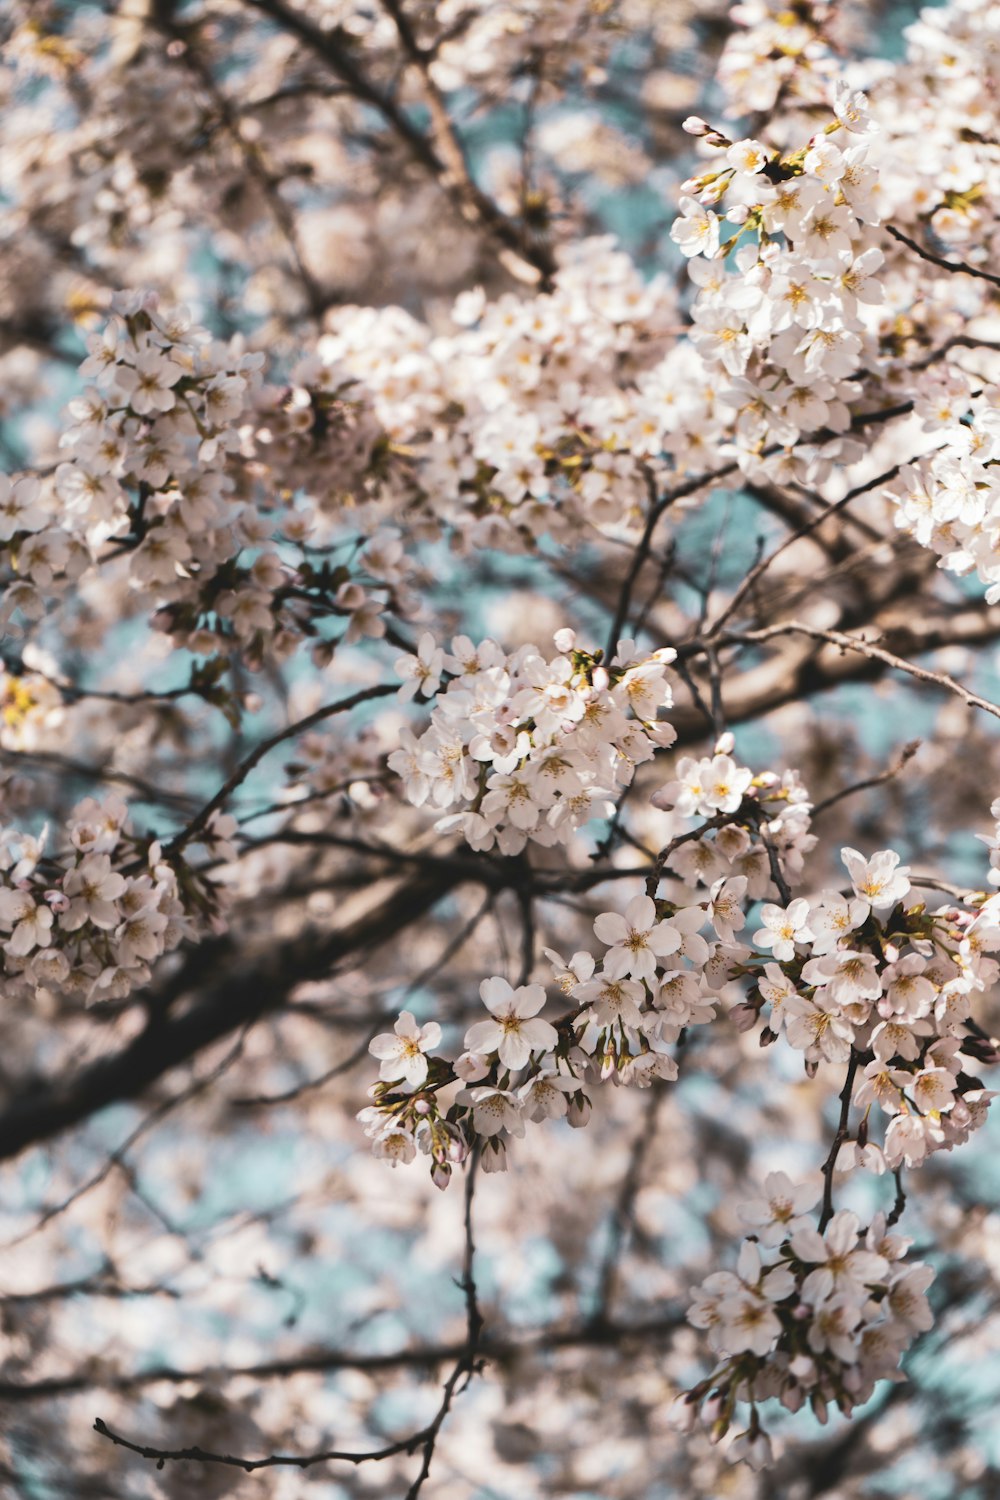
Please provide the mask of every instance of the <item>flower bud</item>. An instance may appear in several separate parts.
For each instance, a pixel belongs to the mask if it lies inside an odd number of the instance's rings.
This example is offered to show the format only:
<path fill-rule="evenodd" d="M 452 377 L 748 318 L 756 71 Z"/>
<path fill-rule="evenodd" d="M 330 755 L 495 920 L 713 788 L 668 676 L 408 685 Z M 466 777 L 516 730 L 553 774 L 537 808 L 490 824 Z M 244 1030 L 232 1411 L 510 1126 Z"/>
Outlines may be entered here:
<path fill-rule="evenodd" d="M 448 1186 L 452 1173 L 452 1167 L 446 1162 L 435 1160 L 431 1167 L 431 1179 L 435 1186 L 442 1190 Z"/>
<path fill-rule="evenodd" d="M 592 1106 L 588 1096 L 581 1094 L 571 1097 L 567 1112 L 567 1122 L 573 1128 L 584 1128 L 589 1121 L 592 1111 Z"/>
<path fill-rule="evenodd" d="M 675 1431 L 682 1433 L 690 1433 L 694 1427 L 696 1415 L 696 1406 L 688 1394 L 683 1394 L 674 1399 L 668 1410 L 667 1417 L 669 1426 Z"/>

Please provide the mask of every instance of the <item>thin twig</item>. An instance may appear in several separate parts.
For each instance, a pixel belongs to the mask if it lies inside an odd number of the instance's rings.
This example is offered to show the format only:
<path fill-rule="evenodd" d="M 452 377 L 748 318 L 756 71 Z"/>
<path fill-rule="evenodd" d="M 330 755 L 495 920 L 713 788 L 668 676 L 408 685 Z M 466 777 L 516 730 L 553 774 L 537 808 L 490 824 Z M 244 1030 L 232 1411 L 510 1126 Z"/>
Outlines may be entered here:
<path fill-rule="evenodd" d="M 845 1082 L 840 1095 L 840 1115 L 837 1130 L 827 1158 L 822 1168 L 824 1183 L 821 1214 L 818 1227 L 822 1234 L 833 1215 L 833 1179 L 837 1159 L 848 1134 L 848 1124 L 855 1078 L 860 1058 L 858 1053 L 852 1046 L 850 1054 Z"/>
<path fill-rule="evenodd" d="M 988 272 L 964 262 L 950 261 L 922 246 L 916 241 L 895 227 L 888 224 L 884 226 L 891 236 L 911 249 L 924 260 L 948 272 L 966 274 L 985 281 L 1000 287 L 1000 276 Z"/>
<path fill-rule="evenodd" d="M 199 833 L 206 827 L 212 815 L 224 805 L 232 793 L 268 753 L 282 743 L 304 732 L 316 724 L 336 714 L 346 712 L 362 703 L 397 692 L 398 687 L 388 684 L 381 684 L 362 690 L 346 698 L 324 706 L 305 716 L 263 741 L 240 763 L 222 786 L 193 819 L 165 846 L 164 855 L 168 857 L 179 852 Z"/>
<path fill-rule="evenodd" d="M 918 738 L 904 745 L 895 761 L 884 772 L 846 787 L 826 798 L 813 806 L 811 816 L 813 821 L 823 812 L 843 800 L 860 792 L 880 786 L 895 778 L 905 767 L 921 746 L 922 742 Z"/>
<path fill-rule="evenodd" d="M 882 484 L 889 483 L 899 473 L 900 465 L 896 464 L 888 470 L 853 488 L 838 501 L 832 503 L 796 531 L 784 539 L 779 545 L 748 572 L 728 603 L 704 633 L 706 638 L 710 639 L 718 635 L 763 574 L 788 548 L 806 537 L 824 522 L 841 511 L 855 499 Z"/>

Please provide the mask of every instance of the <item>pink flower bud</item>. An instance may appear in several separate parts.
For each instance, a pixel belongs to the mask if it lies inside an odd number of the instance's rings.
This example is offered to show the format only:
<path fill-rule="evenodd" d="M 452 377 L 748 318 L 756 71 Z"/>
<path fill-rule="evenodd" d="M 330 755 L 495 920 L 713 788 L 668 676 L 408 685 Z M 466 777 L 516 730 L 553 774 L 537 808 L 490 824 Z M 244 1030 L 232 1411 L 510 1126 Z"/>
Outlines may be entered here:
<path fill-rule="evenodd" d="M 568 1124 L 573 1128 L 583 1128 L 588 1124 L 592 1109 L 592 1104 L 585 1094 L 581 1094 L 571 1098 L 568 1106 L 567 1115 Z"/>

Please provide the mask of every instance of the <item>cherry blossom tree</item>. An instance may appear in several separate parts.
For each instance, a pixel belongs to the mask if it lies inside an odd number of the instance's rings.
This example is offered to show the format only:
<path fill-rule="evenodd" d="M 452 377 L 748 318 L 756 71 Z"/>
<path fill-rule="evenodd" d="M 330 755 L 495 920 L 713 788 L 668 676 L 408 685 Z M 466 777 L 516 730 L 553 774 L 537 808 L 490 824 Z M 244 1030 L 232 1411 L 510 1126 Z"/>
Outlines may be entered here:
<path fill-rule="evenodd" d="M 10 0 L 4 11 L 0 169 L 0 843 L 3 1492 L 35 1500 L 317 1496 L 498 1498 L 995 1496 L 1000 1190 L 990 1106 L 1000 1053 L 1000 613 L 1000 11 L 987 0 L 952 0 L 929 9 L 771 0 Z"/>

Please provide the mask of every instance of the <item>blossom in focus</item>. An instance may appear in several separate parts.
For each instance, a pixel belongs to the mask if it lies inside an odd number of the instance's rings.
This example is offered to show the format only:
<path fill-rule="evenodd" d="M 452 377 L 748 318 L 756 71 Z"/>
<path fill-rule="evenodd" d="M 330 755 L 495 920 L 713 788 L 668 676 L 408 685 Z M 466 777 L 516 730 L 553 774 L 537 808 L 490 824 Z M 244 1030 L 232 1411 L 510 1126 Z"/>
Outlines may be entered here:
<path fill-rule="evenodd" d="M 441 1037 L 441 1026 L 436 1022 L 430 1022 L 421 1027 L 411 1012 L 404 1010 L 396 1021 L 393 1033 L 378 1034 L 369 1044 L 369 1052 L 381 1061 L 379 1076 L 384 1082 L 404 1081 L 414 1088 L 418 1088 L 427 1080 L 428 1062 L 425 1053 L 439 1044 Z"/>

